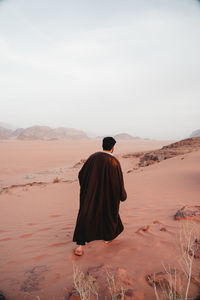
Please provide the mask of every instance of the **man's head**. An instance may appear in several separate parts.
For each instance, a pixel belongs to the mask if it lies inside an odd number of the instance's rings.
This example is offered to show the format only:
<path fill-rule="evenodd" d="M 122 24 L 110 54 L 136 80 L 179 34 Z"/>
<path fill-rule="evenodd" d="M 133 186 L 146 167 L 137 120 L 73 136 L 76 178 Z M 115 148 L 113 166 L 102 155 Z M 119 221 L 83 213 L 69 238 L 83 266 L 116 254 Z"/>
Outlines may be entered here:
<path fill-rule="evenodd" d="M 112 137 L 105 137 L 103 140 L 102 144 L 103 150 L 107 151 L 111 151 L 113 148 L 116 142 L 116 140 Z"/>

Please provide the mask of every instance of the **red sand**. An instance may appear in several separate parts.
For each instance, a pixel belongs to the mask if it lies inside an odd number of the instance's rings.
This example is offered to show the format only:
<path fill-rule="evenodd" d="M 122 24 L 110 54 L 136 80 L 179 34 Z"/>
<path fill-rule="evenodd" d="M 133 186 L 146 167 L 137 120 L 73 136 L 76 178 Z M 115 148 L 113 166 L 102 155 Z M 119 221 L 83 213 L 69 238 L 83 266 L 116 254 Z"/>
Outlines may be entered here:
<path fill-rule="evenodd" d="M 67 291 L 73 286 L 73 263 L 77 264 L 84 271 L 89 267 L 107 263 L 117 267 L 125 268 L 136 284 L 131 288 L 144 293 L 144 300 L 155 299 L 153 288 L 149 286 L 145 280 L 145 275 L 163 270 L 162 261 L 166 265 L 177 266 L 177 259 L 179 255 L 177 244 L 180 222 L 173 220 L 174 213 L 184 205 L 198 205 L 200 196 L 200 171 L 199 167 L 200 151 L 173 158 L 151 166 L 128 173 L 126 172 L 133 167 L 131 159 L 122 159 L 120 154 L 159 148 L 167 142 L 137 141 L 121 141 L 117 143 L 115 154 L 119 156 L 123 171 L 128 198 L 126 202 L 121 204 L 120 214 L 125 227 L 124 231 L 116 240 L 109 244 L 105 244 L 100 241 L 96 241 L 88 244 L 83 257 L 74 257 L 73 252 L 75 245 L 71 242 L 79 204 L 79 188 L 77 177 L 79 168 L 71 169 L 74 164 L 101 148 L 101 141 L 84 141 L 64 142 L 60 141 L 42 142 L 20 142 L 10 141 L 0 144 L 0 184 L 4 186 L 40 180 L 52 182 L 53 178 L 61 176 L 60 168 L 66 168 L 63 177 L 65 179 L 76 179 L 73 183 L 64 182 L 12 188 L 0 194 L 0 266 L 0 288 L 9 300 L 35 299 L 46 300 L 66 299 Z M 25 175 L 30 174 L 36 174 L 34 179 L 26 179 Z M 145 232 L 139 228 L 149 226 L 149 230 Z M 199 230 L 199 223 L 194 224 Z"/>

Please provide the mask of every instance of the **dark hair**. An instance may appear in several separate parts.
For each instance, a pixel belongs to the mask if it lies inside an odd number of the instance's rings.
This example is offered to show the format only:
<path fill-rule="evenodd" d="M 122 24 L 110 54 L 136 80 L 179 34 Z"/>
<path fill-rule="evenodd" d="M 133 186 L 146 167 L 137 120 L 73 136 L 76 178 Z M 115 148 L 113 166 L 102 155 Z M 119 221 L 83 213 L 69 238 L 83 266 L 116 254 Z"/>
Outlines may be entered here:
<path fill-rule="evenodd" d="M 116 141 L 113 137 L 106 137 L 103 139 L 102 148 L 103 146 L 103 150 L 107 150 L 110 151 L 114 145 L 115 145 Z"/>

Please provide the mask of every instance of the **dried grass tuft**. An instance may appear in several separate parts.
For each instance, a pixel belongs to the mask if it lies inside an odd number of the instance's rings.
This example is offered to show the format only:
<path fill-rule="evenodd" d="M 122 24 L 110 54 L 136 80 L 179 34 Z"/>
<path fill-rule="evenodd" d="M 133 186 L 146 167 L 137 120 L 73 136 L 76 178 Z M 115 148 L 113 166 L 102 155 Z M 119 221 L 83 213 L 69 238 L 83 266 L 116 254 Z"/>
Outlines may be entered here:
<path fill-rule="evenodd" d="M 53 183 L 57 183 L 61 182 L 61 179 L 60 179 L 57 177 L 53 179 Z"/>

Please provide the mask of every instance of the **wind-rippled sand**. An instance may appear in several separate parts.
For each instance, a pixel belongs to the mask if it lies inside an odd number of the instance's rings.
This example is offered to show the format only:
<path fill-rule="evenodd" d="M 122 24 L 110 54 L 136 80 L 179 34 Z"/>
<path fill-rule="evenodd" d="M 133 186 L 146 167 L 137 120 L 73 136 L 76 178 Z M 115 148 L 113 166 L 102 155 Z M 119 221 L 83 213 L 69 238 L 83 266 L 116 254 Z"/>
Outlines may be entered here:
<path fill-rule="evenodd" d="M 132 141 L 117 141 L 115 154 L 121 162 L 128 197 L 126 202 L 121 203 L 120 214 L 125 228 L 123 233 L 109 245 L 99 241 L 95 241 L 86 245 L 84 257 L 77 257 L 72 253 L 76 245 L 71 242 L 79 205 L 79 186 L 77 177 L 81 164 L 74 166 L 94 152 L 101 150 L 101 140 L 86 140 L 84 141 L 30 141 L 26 142 L 12 141 L 0 142 L 0 187 L 4 188 L 13 185 L 19 186 L 0 190 L 0 289 L 5 295 L 7 300 L 37 299 L 46 300 L 64 299 L 73 286 L 73 262 L 84 271 L 91 267 L 108 264 L 117 268 L 124 268 L 132 279 L 132 289 L 141 293 L 140 299 L 148 300 L 155 299 L 153 288 L 148 285 L 145 279 L 146 275 L 163 270 L 162 263 L 177 267 L 179 255 L 177 244 L 180 222 L 174 220 L 173 215 L 184 205 L 198 205 L 200 197 L 200 150 L 191 153 L 175 157 L 150 166 L 133 170 L 136 163 L 135 158 L 123 158 L 123 154 L 156 149 L 170 143 L 144 140 Z M 199 230 L 200 223 L 196 221 L 195 226 Z M 195 294 L 197 290 L 193 286 L 191 292 Z M 58 182 L 51 183 L 56 177 Z M 35 185 L 27 185 L 35 181 Z"/>

